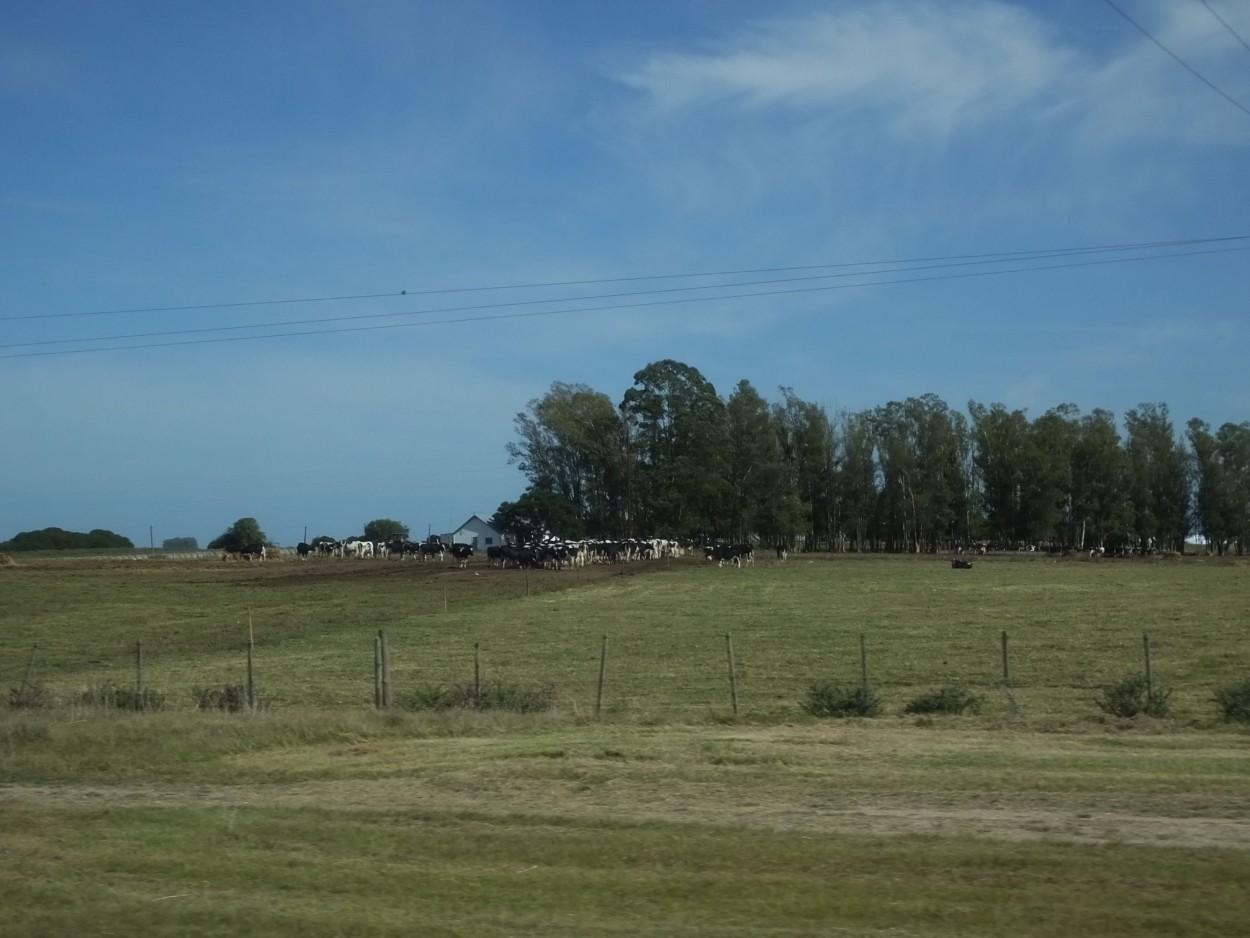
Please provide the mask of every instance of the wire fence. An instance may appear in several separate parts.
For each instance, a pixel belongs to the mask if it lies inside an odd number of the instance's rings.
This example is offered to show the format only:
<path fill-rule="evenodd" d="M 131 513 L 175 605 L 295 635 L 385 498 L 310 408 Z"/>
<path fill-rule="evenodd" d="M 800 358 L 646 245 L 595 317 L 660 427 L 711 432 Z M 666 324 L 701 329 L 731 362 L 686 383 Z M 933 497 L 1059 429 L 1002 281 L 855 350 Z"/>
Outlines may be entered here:
<path fill-rule="evenodd" d="M 1147 691 L 1167 695 L 1172 716 L 1194 719 L 1216 718 L 1215 691 L 1248 676 L 1231 653 L 1223 656 L 1225 668 L 1196 670 L 1192 654 L 1172 662 L 1146 634 L 1118 632 L 1069 650 L 1013 638 L 1007 631 L 985 635 L 979 644 L 917 650 L 899 636 L 864 633 L 821 645 L 816 642 L 780 647 L 768 635 L 705 631 L 694 637 L 586 632 L 580 640 L 512 641 L 505 637 L 431 640 L 415 630 L 363 628 L 316 635 L 266 645 L 249 630 L 230 630 L 189 650 L 187 637 L 100 644 L 88 653 L 72 643 L 40 642 L 0 663 L 10 708 L 116 706 L 131 709 L 233 709 L 285 707 L 423 709 L 438 705 L 437 690 L 462 689 L 461 706 L 511 706 L 505 699 L 488 700 L 483 689 L 510 688 L 512 704 L 533 700 L 579 716 L 685 719 L 729 716 L 776 719 L 804 714 L 816 686 L 830 683 L 873 696 L 885 715 L 902 713 L 915 698 L 941 688 L 961 688 L 986 716 L 1070 717 L 1097 713 L 1106 688 L 1129 676 L 1143 682 Z"/>

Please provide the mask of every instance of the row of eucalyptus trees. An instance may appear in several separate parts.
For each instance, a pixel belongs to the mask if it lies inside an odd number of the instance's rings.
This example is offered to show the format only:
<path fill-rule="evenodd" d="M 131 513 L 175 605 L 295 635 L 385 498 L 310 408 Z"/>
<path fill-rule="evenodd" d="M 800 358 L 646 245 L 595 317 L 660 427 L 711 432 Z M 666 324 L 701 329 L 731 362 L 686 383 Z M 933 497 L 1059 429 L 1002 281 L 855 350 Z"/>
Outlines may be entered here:
<path fill-rule="evenodd" d="M 501 506 L 496 518 L 515 531 L 554 530 L 577 536 L 652 536 L 800 544 L 813 549 L 909 552 L 946 551 L 980 542 L 1007 548 L 1181 550 L 1188 534 L 1201 533 L 1220 554 L 1250 547 L 1250 424 L 1225 424 L 1216 431 L 1195 418 L 1180 437 L 1164 404 L 1143 404 L 1125 413 L 1122 432 L 1113 413 L 1098 408 L 1086 415 L 1067 403 L 1031 420 L 1023 411 L 971 401 L 964 415 L 932 393 L 864 411 L 832 413 L 783 387 L 770 403 L 745 379 L 724 399 L 695 367 L 666 359 L 641 369 L 619 403 L 585 385 L 557 383 L 516 416 L 517 439 L 507 445 L 510 456 L 530 481 L 525 495 Z"/>

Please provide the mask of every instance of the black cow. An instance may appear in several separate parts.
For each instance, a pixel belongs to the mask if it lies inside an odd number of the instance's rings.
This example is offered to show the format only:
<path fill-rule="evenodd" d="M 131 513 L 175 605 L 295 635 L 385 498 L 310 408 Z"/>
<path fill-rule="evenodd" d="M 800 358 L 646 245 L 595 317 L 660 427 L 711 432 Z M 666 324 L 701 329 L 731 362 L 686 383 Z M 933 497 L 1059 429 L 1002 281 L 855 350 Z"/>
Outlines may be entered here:
<path fill-rule="evenodd" d="M 468 560 L 473 554 L 473 547 L 469 544 L 455 543 L 450 546 L 450 551 L 454 559 L 458 561 L 459 567 L 463 568 L 467 566 Z"/>

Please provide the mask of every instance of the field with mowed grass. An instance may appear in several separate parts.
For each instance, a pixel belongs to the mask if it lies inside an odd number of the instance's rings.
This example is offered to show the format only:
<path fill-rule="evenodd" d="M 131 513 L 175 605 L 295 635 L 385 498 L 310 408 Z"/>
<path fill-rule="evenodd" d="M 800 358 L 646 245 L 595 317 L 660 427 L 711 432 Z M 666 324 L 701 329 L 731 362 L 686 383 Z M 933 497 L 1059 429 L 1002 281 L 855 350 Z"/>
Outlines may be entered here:
<path fill-rule="evenodd" d="M 990 556 L 961 571 L 942 558 L 795 556 L 734 570 L 683 560 L 555 572 L 342 560 L 255 562 L 18 558 L 0 569 L 0 676 L 9 706 L 0 709 L 0 935 L 870 935 L 1250 935 L 1250 740 L 1248 724 L 1223 719 L 1215 695 L 1250 678 L 1250 565 L 1215 560 L 1099 561 Z M 541 701 L 541 712 L 429 708 L 443 689 L 506 688 L 497 702 Z M 1157 714 L 1125 718 L 1104 712 L 1109 687 L 1147 669 Z M 873 697 L 878 716 L 822 719 L 809 713 L 818 683 Z M 250 632 L 252 671 L 262 707 L 254 712 L 200 711 L 205 691 L 246 682 Z M 375 711 L 375 637 L 386 632 L 395 707 Z M 958 689 L 962 713 L 904 712 L 941 689 Z M 127 712 L 139 681 L 154 712 Z"/>

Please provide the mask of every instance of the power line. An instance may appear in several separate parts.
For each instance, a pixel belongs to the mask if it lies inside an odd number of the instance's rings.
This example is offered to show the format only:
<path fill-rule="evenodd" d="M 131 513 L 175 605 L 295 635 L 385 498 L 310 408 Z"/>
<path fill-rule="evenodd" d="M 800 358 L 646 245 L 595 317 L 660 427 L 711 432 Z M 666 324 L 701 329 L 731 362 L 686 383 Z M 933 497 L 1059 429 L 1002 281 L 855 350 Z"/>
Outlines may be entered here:
<path fill-rule="evenodd" d="M 1250 110 L 1225 92 L 1191 66 L 1178 55 L 1166 46 L 1111 0 L 1103 0 L 1108 5 L 1158 47 L 1194 76 L 1222 97 L 1244 113 L 1250 116 Z"/>
<path fill-rule="evenodd" d="M 392 323 L 245 336 L 230 336 L 94 348 L 15 353 L 0 355 L 0 359 L 5 359 L 93 353 L 309 336 L 401 328 L 496 321 L 591 312 L 615 311 L 659 306 L 823 292 L 861 287 L 917 283 L 981 277 L 1005 274 L 1099 266 L 1187 256 L 1236 252 L 1250 250 L 1250 245 L 1138 257 L 1125 257 L 1045 265 L 873 281 L 700 297 L 687 297 L 587 307 L 519 312 L 409 323 Z"/>
<path fill-rule="evenodd" d="M 741 282 L 729 284 L 709 284 L 565 297 L 550 297 L 387 313 L 379 313 L 215 327 L 32 341 L 0 344 L 0 349 L 128 340 L 251 330 L 267 328 L 318 325 L 341 322 L 388 319 L 445 313 L 479 312 L 487 310 L 595 300 L 618 299 L 659 294 L 685 293 L 732 287 L 737 288 L 816 280 L 839 279 L 868 276 L 866 271 L 843 272 L 837 273 Z M 901 273 L 982 264 L 1001 263 L 1005 260 L 1040 259 L 1095 254 L 1128 249 L 1121 245 L 1063 250 L 1053 249 L 1046 252 L 1013 252 L 1003 255 L 967 255 L 984 259 L 954 261 L 894 268 L 887 273 Z M 1250 240 L 1250 235 L 1242 239 L 1204 239 L 1203 243 L 1233 240 Z M 794 270 L 817 269 L 792 267 L 773 270 Z M 1170 242 L 1174 245 L 1195 245 L 1191 242 Z M 1160 255 L 1135 258 L 1141 260 Z"/>
<path fill-rule="evenodd" d="M 1212 16 L 1250 53 L 1250 44 L 1237 33 L 1230 24 L 1221 17 L 1210 5 L 1207 0 L 1199 0 Z"/>
<path fill-rule="evenodd" d="M 366 293 L 348 295 L 217 302 L 211 303 L 16 315 L 0 317 L 0 322 L 171 312 L 195 311 L 404 297 L 415 297 L 464 293 L 549 288 L 617 283 L 796 272 L 953 261 L 1003 260 L 1109 251 L 1142 250 L 1250 239 L 1250 234 L 1224 237 L 1038 249 L 1023 251 L 956 255 L 742 269 L 732 270 L 634 275 L 610 278 L 536 282 Z"/>

